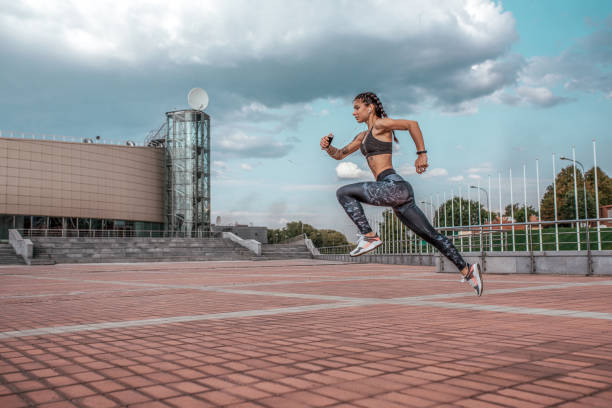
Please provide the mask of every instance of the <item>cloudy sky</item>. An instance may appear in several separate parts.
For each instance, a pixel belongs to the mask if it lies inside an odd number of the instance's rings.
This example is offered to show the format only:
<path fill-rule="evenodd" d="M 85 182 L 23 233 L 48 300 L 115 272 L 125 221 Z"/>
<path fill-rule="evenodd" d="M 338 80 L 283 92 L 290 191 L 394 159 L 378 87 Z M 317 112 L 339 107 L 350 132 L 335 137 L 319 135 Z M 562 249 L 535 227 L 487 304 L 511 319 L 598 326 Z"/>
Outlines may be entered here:
<path fill-rule="evenodd" d="M 541 190 L 552 181 L 552 155 L 570 155 L 574 144 L 577 158 L 589 168 L 593 165 L 593 139 L 597 140 L 598 164 L 610 174 L 612 98 L 612 2 L 604 0 L 568 1 L 407 0 L 335 1 L 136 1 L 0 0 L 0 130 L 81 138 L 99 135 L 108 142 L 143 141 L 148 132 L 163 123 L 166 111 L 187 108 L 186 95 L 192 87 L 203 87 L 211 97 L 207 112 L 212 116 L 213 220 L 220 215 L 223 224 L 238 222 L 277 227 L 295 219 L 353 234 L 353 228 L 335 200 L 335 190 L 342 184 L 372 179 L 359 152 L 341 162 L 332 160 L 317 147 L 321 136 L 333 131 L 337 147 L 348 143 L 363 127 L 352 119 L 352 97 L 365 90 L 376 91 L 390 116 L 417 120 L 423 130 L 431 168 L 422 177 L 414 174 L 414 146 L 408 134 L 399 132 L 393 166 L 413 184 L 419 201 L 439 201 L 479 183 L 487 189 L 490 177 L 492 207 L 498 208 L 498 178 L 502 180 L 502 205 L 510 202 L 510 168 L 515 202 L 523 200 L 523 167 L 525 163 L 529 202 L 536 203 L 536 158 L 540 162 Z M 557 169 L 567 163 L 556 160 Z"/>

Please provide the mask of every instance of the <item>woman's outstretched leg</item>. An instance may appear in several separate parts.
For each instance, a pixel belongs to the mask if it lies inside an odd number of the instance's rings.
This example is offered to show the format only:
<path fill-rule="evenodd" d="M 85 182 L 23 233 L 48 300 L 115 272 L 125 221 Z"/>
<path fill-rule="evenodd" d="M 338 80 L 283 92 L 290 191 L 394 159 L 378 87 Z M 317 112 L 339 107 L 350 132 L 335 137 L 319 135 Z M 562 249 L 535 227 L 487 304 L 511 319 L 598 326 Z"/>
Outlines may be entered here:
<path fill-rule="evenodd" d="M 462 274 L 464 278 L 474 289 L 479 297 L 482 293 L 483 289 L 483 283 L 480 270 L 478 264 L 469 265 L 463 258 L 457 249 L 449 238 L 443 235 L 434 228 L 423 213 L 414 203 L 412 196 L 406 203 L 393 208 L 396 215 L 400 220 L 403 223 L 420 237 L 433 246 L 452 262 L 453 262 Z"/>
<path fill-rule="evenodd" d="M 407 203 L 399 207 L 394 208 L 394 212 L 401 222 L 413 231 L 420 237 L 433 246 L 441 253 L 445 256 L 457 267 L 459 271 L 463 271 L 468 264 L 463 258 L 450 239 L 439 232 L 433 227 L 419 208 L 413 203 Z"/>

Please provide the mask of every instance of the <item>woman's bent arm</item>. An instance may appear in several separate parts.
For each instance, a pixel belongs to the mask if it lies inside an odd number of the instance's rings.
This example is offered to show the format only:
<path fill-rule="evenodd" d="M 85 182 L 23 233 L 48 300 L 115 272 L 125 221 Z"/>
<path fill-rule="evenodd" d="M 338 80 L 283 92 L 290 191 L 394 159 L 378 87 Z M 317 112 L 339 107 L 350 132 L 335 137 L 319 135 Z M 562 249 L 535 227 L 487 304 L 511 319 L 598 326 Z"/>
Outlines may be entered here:
<path fill-rule="evenodd" d="M 375 128 L 380 131 L 407 130 L 410 134 L 415 144 L 417 151 L 425 150 L 425 147 L 422 133 L 418 124 L 418 122 L 411 120 L 386 118 L 382 118 L 376 121 Z"/>
<path fill-rule="evenodd" d="M 359 149 L 361 141 L 365 133 L 366 132 L 360 132 L 351 142 L 341 149 L 336 148 L 328 144 L 327 143 L 327 147 L 323 146 L 325 144 L 324 139 L 327 141 L 327 136 L 321 139 L 321 145 L 327 152 L 331 157 L 337 160 L 341 160 L 354 152 Z"/>

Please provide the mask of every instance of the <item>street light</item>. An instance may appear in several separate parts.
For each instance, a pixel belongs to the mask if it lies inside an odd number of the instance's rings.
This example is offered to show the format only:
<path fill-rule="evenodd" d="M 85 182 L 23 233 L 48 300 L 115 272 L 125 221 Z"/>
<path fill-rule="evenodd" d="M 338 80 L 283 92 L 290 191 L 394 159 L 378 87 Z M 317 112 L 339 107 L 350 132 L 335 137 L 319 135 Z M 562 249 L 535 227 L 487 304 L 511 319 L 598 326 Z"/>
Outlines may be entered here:
<path fill-rule="evenodd" d="M 560 160 L 572 161 L 571 162 L 579 164 L 582 170 L 583 176 L 583 185 L 584 201 L 585 219 L 588 219 L 587 211 L 586 190 L 586 175 L 582 163 L 577 160 L 574 160 L 563 156 L 559 158 L 561 159 Z"/>
<path fill-rule="evenodd" d="M 487 190 L 481 187 L 477 186 L 470 185 L 470 188 L 477 189 L 484 191 L 486 195 L 487 201 L 487 210 L 489 207 L 489 194 Z"/>
<path fill-rule="evenodd" d="M 433 210 L 433 214 L 435 214 L 435 208 L 433 204 L 429 202 L 424 201 L 420 201 L 421 204 L 426 204 L 430 205 Z M 434 219 L 433 215 L 430 216 L 432 224 L 434 223 Z"/>

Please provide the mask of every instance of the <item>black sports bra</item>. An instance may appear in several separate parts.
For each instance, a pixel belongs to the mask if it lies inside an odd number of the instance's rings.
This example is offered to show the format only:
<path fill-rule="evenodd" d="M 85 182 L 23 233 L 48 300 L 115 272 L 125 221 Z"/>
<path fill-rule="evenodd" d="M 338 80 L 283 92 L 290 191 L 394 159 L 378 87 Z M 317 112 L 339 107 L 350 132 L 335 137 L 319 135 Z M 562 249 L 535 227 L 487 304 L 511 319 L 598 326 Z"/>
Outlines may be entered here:
<path fill-rule="evenodd" d="M 362 153 L 366 158 L 374 155 L 387 154 L 392 154 L 392 142 L 383 142 L 375 138 L 372 134 L 372 130 L 371 128 L 364 140 L 360 145 L 360 149 Z"/>

